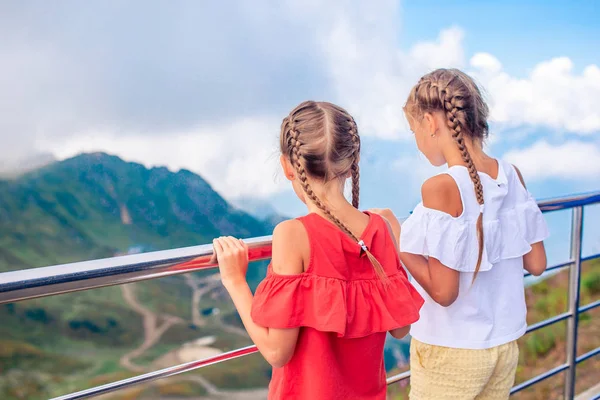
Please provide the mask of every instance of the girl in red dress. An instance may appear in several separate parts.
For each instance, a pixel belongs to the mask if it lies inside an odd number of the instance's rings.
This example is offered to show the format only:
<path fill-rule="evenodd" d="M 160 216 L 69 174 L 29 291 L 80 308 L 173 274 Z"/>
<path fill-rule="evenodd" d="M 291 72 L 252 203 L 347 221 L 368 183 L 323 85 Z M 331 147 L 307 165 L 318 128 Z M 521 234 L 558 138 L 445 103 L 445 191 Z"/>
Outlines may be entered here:
<path fill-rule="evenodd" d="M 410 325 L 417 320 L 423 300 L 410 283 L 398 257 L 397 245 L 401 226 L 391 213 L 378 214 L 358 211 L 360 139 L 354 119 L 343 109 L 330 103 L 308 101 L 297 106 L 283 121 L 280 134 L 281 164 L 297 195 L 307 206 L 309 213 L 302 217 L 280 223 L 273 232 L 272 259 L 267 276 L 253 295 L 245 278 L 248 262 L 247 248 L 242 240 L 224 236 L 215 240 L 214 244 L 223 283 L 229 293 L 250 336 L 263 356 L 274 367 L 268 399 L 386 399 L 386 387 L 383 351 L 386 332 L 402 339 L 409 331 Z M 352 177 L 352 205 L 345 199 L 343 191 L 345 181 Z"/>

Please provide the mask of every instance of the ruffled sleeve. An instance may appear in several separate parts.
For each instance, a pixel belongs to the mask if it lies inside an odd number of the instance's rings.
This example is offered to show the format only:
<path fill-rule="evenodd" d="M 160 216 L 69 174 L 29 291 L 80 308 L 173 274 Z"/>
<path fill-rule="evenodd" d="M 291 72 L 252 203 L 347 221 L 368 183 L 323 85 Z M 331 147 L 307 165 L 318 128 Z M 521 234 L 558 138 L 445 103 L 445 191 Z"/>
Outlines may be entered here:
<path fill-rule="evenodd" d="M 516 220 L 518 224 L 519 234 L 524 240 L 529 245 L 543 241 L 549 237 L 549 231 L 546 222 L 538 205 L 534 198 L 529 195 L 526 201 L 519 204 L 515 207 L 514 212 L 509 212 L 508 215 L 504 215 L 502 219 L 507 220 Z"/>
<path fill-rule="evenodd" d="M 473 256 L 467 253 L 479 252 L 477 244 L 469 249 L 470 236 L 469 227 L 462 219 L 453 217 L 446 213 L 433 209 L 427 208 L 419 204 L 408 219 L 402 225 L 400 244 L 401 250 L 403 252 L 421 255 L 428 257 L 434 257 L 447 267 L 463 272 L 469 272 L 469 261 Z"/>
<path fill-rule="evenodd" d="M 338 337 L 353 338 L 362 337 L 378 332 L 385 332 L 417 322 L 423 299 L 400 271 L 390 277 L 388 282 L 377 279 L 349 281 L 306 273 L 298 275 L 285 276 L 270 272 L 257 289 L 254 297 L 251 314 L 255 323 L 264 327 L 285 329 L 286 328 L 308 327 L 325 332 L 335 332 Z"/>
<path fill-rule="evenodd" d="M 443 212 L 425 207 L 420 203 L 402 226 L 400 246 L 402 252 L 417 254 L 438 259 L 443 265 L 461 272 L 474 272 L 476 267 L 479 247 L 476 224 L 476 218 L 453 217 Z M 544 218 L 534 199 L 530 196 L 506 210 L 502 210 L 495 218 L 483 220 L 484 239 L 484 248 L 480 271 L 490 270 L 495 264 L 502 260 L 520 257 L 531 251 L 531 245 L 544 240 L 550 235 Z"/>
<path fill-rule="evenodd" d="M 535 243 L 540 242 L 548 238 L 549 232 L 546 222 L 535 200 L 526 192 L 527 196 L 524 200 L 520 201 L 513 207 L 501 213 L 498 218 L 499 231 L 496 236 L 501 245 L 497 245 L 488 250 L 491 256 L 490 259 L 494 261 L 520 257 L 531 251 L 531 245 Z"/>

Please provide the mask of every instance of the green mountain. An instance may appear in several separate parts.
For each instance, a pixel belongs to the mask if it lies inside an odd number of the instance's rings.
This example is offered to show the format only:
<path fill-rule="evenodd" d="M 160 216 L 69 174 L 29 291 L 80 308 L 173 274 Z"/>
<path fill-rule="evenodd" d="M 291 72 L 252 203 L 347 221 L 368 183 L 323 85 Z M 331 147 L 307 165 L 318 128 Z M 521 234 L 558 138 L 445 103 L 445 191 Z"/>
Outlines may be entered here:
<path fill-rule="evenodd" d="M 126 162 L 117 157 L 101 153 L 81 155 L 65 161 L 56 163 L 13 180 L 0 180 L 0 268 L 6 270 L 55 264 L 69 261 L 111 256 L 118 252 L 126 252 L 133 246 L 154 250 L 208 243 L 216 236 L 225 234 L 243 237 L 259 236 L 271 233 L 272 226 L 232 207 L 201 177 L 187 170 L 172 173 L 165 168 L 148 169 L 139 164 Z"/>
<path fill-rule="evenodd" d="M 163 249 L 208 243 L 217 235 L 249 237 L 271 234 L 273 226 L 233 207 L 199 176 L 185 169 L 173 174 L 165 168 L 149 168 L 96 152 L 49 165 L 13 179 L 0 180 L 0 272 L 111 256 L 122 253 Z M 249 344 L 235 311 L 220 285 L 204 273 L 175 276 L 129 285 L 112 287 L 33 300 L 0 306 L 0 399 L 43 399 L 138 374 L 145 371 L 181 362 L 176 353 L 185 344 L 202 337 L 216 337 L 213 347 L 225 351 Z M 237 366 L 244 378 L 230 379 L 232 364 L 217 365 L 203 373 L 213 385 L 229 389 L 233 381 L 238 386 L 260 387 L 267 383 L 269 369 L 260 358 L 255 357 Z M 198 380 L 176 381 L 172 379 L 160 384 L 174 384 L 165 391 L 172 397 L 202 394 L 215 388 Z M 249 279 L 254 285 L 265 275 L 265 262 L 250 267 Z M 146 398 L 142 392 L 129 398 Z M 249 374 L 245 367 L 256 365 Z"/>

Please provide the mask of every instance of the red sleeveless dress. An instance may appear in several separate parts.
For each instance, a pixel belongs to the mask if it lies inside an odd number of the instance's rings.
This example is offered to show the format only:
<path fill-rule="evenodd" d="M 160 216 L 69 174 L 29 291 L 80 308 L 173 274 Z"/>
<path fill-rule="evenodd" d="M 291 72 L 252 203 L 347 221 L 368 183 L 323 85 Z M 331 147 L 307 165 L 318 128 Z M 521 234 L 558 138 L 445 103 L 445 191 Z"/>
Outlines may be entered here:
<path fill-rule="evenodd" d="M 310 260 L 306 271 L 298 275 L 284 276 L 274 273 L 270 265 L 267 276 L 257 289 L 252 306 L 252 319 L 259 325 L 271 328 L 301 328 L 294 355 L 285 367 L 273 369 L 268 400 L 283 399 L 331 400 L 386 399 L 386 388 L 383 352 L 386 332 L 411 324 L 418 320 L 423 299 L 408 281 L 407 275 L 400 263 L 394 243 L 385 220 L 377 214 L 369 214 L 370 220 L 361 238 L 383 267 L 390 281 L 386 284 L 378 277 L 372 265 L 359 246 L 335 225 L 317 214 L 310 214 L 299 219 L 307 231 L 310 244 Z"/>

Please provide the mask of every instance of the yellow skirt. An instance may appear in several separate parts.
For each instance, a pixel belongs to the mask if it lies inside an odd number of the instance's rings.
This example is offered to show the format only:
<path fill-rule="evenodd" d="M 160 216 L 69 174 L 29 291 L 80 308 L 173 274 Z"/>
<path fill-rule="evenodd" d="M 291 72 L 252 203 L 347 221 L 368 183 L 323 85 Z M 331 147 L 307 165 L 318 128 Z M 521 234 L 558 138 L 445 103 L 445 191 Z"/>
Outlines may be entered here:
<path fill-rule="evenodd" d="M 519 356 L 519 351 L 516 341 L 488 349 L 477 350 L 450 348 L 425 344 L 412 338 L 410 352 L 411 383 L 410 400 L 504 400 L 509 398 L 510 390 L 513 385 Z"/>

